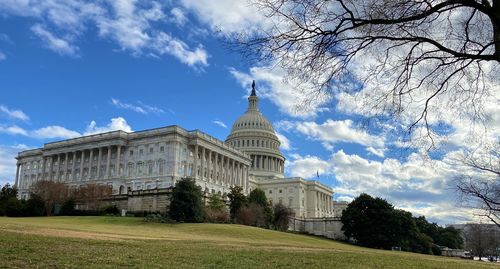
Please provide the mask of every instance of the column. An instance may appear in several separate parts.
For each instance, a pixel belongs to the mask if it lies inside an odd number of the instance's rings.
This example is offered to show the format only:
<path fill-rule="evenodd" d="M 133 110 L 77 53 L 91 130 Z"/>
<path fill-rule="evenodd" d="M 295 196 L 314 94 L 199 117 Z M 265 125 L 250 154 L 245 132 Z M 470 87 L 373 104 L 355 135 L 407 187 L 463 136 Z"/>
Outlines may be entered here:
<path fill-rule="evenodd" d="M 64 180 L 62 181 L 66 181 L 68 180 L 68 176 L 67 172 L 68 168 L 68 155 L 69 155 L 66 151 L 65 156 L 65 160 L 64 175 Z"/>
<path fill-rule="evenodd" d="M 80 164 L 79 181 L 82 181 L 83 179 L 83 173 L 84 159 L 85 151 L 83 150 L 81 150 L 80 160 Z"/>
<path fill-rule="evenodd" d="M 50 158 L 49 169 L 49 180 L 54 180 L 54 169 L 55 157 L 53 154 Z"/>
<path fill-rule="evenodd" d="M 218 163 L 220 162 L 218 160 L 219 156 L 218 152 L 215 152 L 214 165 L 214 180 L 215 178 L 214 182 L 218 183 L 218 179 L 219 180 L 217 176 L 217 173 L 219 173 Z"/>
<path fill-rule="evenodd" d="M 97 166 L 97 171 L 96 180 L 100 178 L 101 161 L 102 157 L 102 147 L 99 147 L 98 155 Z"/>
<path fill-rule="evenodd" d="M 16 170 L 15 185 L 14 185 L 18 190 L 19 188 L 19 184 L 18 186 L 19 180 L 19 175 L 20 165 L 18 162 L 16 165 Z"/>
<path fill-rule="evenodd" d="M 121 159 L 120 161 L 121 151 L 121 147 L 119 144 L 117 147 L 117 151 L 115 169 L 115 173 L 116 177 L 119 177 L 120 175 L 120 165 Z"/>
<path fill-rule="evenodd" d="M 193 170 L 194 170 L 193 172 L 195 179 L 198 175 L 198 145 L 195 145 L 194 156 L 194 165 Z"/>
<path fill-rule="evenodd" d="M 109 178 L 110 176 L 110 172 L 111 156 L 111 146 L 108 146 L 107 159 L 106 174 L 105 173 L 106 177 L 104 178 Z"/>
<path fill-rule="evenodd" d="M 231 176 L 232 180 L 231 185 L 234 185 L 232 186 L 236 185 L 236 178 L 235 174 L 236 176 L 235 165 L 235 160 L 232 160 L 232 167 Z"/>
<path fill-rule="evenodd" d="M 73 155 L 72 158 L 72 171 L 71 175 L 72 177 L 71 181 L 75 181 L 76 179 L 75 175 L 75 171 L 76 155 L 76 151 L 75 151 L 71 154 Z"/>
<path fill-rule="evenodd" d="M 88 170 L 88 174 L 87 179 L 90 179 L 91 177 L 91 173 L 93 161 L 93 149 L 90 149 L 89 159 Z"/>
<path fill-rule="evenodd" d="M 211 159 L 212 155 L 212 151 L 208 149 L 207 148 L 208 154 L 208 160 L 207 158 L 208 166 L 207 164 L 208 169 L 207 174 L 208 180 L 210 183 L 212 179 L 213 181 L 213 178 L 211 178 L 212 170 L 212 161 Z"/>
<path fill-rule="evenodd" d="M 205 148 L 203 147 L 201 147 L 201 155 L 200 166 L 201 178 L 204 179 L 205 179 L 205 166 L 204 168 L 205 164 Z"/>

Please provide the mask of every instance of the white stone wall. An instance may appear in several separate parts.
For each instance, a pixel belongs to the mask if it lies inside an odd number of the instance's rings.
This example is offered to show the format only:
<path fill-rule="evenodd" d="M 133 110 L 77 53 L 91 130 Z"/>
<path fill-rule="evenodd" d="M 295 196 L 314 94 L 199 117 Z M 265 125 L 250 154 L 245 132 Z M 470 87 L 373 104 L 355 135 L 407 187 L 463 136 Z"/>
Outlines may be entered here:
<path fill-rule="evenodd" d="M 43 179 L 64 182 L 71 186 L 76 186 L 89 183 L 104 184 L 113 186 L 113 194 L 122 194 L 130 190 L 143 190 L 172 187 L 181 177 L 193 177 L 203 189 L 212 193 L 217 192 L 223 194 L 228 192 L 231 186 L 238 185 L 248 188 L 248 167 L 251 162 L 249 156 L 226 145 L 221 141 L 198 131 L 188 132 L 177 126 L 162 128 L 133 133 L 119 131 L 67 140 L 46 144 L 44 148 L 20 152 L 17 158 L 18 171 L 15 184 L 18 188 L 20 198 L 27 198 L 31 187 L 34 183 Z M 208 162 L 208 156 L 217 157 L 220 162 Z M 221 175 L 215 178 L 213 171 L 217 171 Z M 201 170 L 206 170 L 207 174 L 195 173 Z M 205 152 L 205 159 L 200 155 Z"/>

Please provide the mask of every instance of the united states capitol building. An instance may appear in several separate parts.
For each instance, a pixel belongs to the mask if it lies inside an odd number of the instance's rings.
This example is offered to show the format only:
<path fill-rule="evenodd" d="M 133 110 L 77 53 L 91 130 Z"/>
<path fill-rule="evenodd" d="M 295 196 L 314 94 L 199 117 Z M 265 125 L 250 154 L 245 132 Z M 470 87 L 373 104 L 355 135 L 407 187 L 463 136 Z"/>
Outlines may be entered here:
<path fill-rule="evenodd" d="M 346 204 L 333 202 L 333 189 L 319 182 L 296 177 L 284 178 L 285 159 L 280 150 L 280 142 L 272 125 L 259 110 L 259 100 L 253 84 L 246 112 L 235 121 L 226 140 L 222 141 L 198 130 L 188 131 L 179 126 L 170 126 L 135 132 L 116 131 L 70 139 L 46 144 L 41 148 L 19 152 L 17 159 L 17 170 L 15 184 L 19 191 L 20 198 L 28 198 L 33 184 L 40 180 L 50 180 L 67 183 L 71 188 L 90 183 L 110 185 L 113 190 L 113 201 L 122 209 L 134 211 L 165 211 L 168 203 L 167 193 L 181 178 L 192 177 L 204 192 L 205 197 L 215 193 L 226 195 L 232 186 L 241 186 L 246 194 L 256 188 L 262 189 L 271 204 L 281 203 L 293 209 L 296 217 L 307 218 L 338 217 Z"/>

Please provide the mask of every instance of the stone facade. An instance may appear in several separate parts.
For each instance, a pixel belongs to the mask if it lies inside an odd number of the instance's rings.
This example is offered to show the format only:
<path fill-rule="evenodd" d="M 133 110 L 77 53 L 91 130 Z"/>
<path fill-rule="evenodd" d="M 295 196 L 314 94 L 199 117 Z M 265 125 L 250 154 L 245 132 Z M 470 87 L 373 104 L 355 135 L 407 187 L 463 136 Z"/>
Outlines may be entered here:
<path fill-rule="evenodd" d="M 247 193 L 248 187 L 248 168 L 251 162 L 249 156 L 198 130 L 188 131 L 178 126 L 169 126 L 161 128 L 131 133 L 118 131 L 88 136 L 45 144 L 43 148 L 20 152 L 17 158 L 17 175 L 15 184 L 19 191 L 20 198 L 27 198 L 31 187 L 35 182 L 44 179 L 62 182 L 75 187 L 79 185 L 91 183 L 108 185 L 112 186 L 114 195 L 121 195 L 140 190 L 166 189 L 172 187 L 178 179 L 185 177 L 193 177 L 206 193 L 227 193 L 230 187 L 235 185 L 242 186 Z"/>
<path fill-rule="evenodd" d="M 345 205 L 333 202 L 333 189 L 319 182 L 307 180 L 298 177 L 284 178 L 285 159 L 280 150 L 280 142 L 270 122 L 263 116 L 258 107 L 259 99 L 253 86 L 252 92 L 248 99 L 248 110 L 236 120 L 225 142 L 219 140 L 198 130 L 188 131 L 178 126 L 171 126 L 136 132 L 117 131 L 87 136 L 45 144 L 42 148 L 20 152 L 17 157 L 17 171 L 15 185 L 18 189 L 20 198 L 26 199 L 33 184 L 40 180 L 53 180 L 65 183 L 72 187 L 92 183 L 112 186 L 114 203 L 122 209 L 137 211 L 165 211 L 168 204 L 166 192 L 180 179 L 186 177 L 194 178 L 203 191 L 205 196 L 216 193 L 223 195 L 227 194 L 231 186 L 241 186 L 245 194 L 256 188 L 263 189 L 271 204 L 282 203 L 293 209 L 297 218 L 313 218 L 338 217 Z"/>

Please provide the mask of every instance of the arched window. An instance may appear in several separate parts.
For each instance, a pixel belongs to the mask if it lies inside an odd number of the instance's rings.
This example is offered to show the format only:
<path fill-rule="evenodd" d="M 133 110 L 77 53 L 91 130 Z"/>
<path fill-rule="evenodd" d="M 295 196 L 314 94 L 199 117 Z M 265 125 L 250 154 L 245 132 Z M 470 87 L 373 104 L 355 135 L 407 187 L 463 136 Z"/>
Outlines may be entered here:
<path fill-rule="evenodd" d="M 125 186 L 121 185 L 119 188 L 119 194 L 125 194 Z"/>
<path fill-rule="evenodd" d="M 143 163 L 141 162 L 140 161 L 137 165 L 137 175 L 143 175 Z"/>

